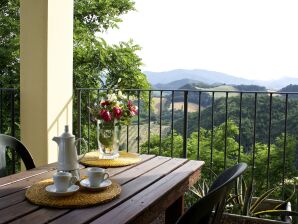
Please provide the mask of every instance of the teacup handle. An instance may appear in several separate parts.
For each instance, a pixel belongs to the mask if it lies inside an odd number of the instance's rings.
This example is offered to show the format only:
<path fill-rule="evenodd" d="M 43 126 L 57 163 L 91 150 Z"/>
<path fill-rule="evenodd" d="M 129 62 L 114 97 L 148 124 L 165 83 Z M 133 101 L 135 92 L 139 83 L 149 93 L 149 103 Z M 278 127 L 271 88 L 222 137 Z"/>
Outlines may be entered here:
<path fill-rule="evenodd" d="M 69 186 L 71 186 L 75 184 L 77 184 L 75 183 L 79 180 L 74 176 L 72 176 L 69 183 Z"/>
<path fill-rule="evenodd" d="M 105 172 L 103 180 L 105 180 L 109 179 L 109 175 L 110 174 L 106 173 Z"/>

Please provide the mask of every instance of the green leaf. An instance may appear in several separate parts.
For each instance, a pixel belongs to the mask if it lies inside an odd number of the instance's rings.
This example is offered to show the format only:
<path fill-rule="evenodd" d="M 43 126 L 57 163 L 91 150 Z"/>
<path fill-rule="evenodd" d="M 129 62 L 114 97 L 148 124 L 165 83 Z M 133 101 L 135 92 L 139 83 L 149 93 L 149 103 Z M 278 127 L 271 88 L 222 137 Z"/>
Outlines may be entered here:
<path fill-rule="evenodd" d="M 276 190 L 276 188 L 271 188 L 273 189 L 270 189 L 263 194 L 259 197 L 258 198 L 251 207 L 250 210 L 251 213 L 255 213 L 254 212 L 259 205 L 266 199 L 267 199 L 267 198 L 270 194 Z"/>
<path fill-rule="evenodd" d="M 238 204 L 239 204 L 237 201 L 237 197 L 238 199 L 239 195 L 230 195 L 230 196 L 227 200 L 227 204 L 233 202 L 233 205 Z M 235 200 L 236 198 L 236 202 Z"/>
<path fill-rule="evenodd" d="M 194 186 L 191 186 L 190 189 L 190 191 L 196 195 L 200 198 L 202 198 L 202 196 L 201 192 L 197 190 Z"/>
<path fill-rule="evenodd" d="M 247 190 L 247 186 L 245 181 L 243 177 L 241 177 L 241 181 L 242 185 L 241 184 L 242 188 L 242 192 L 241 196 L 242 195 L 241 200 L 241 204 L 243 207 L 244 203 L 244 198 L 243 200 L 244 195 L 246 195 Z"/>
<path fill-rule="evenodd" d="M 206 181 L 203 182 L 203 183 L 205 187 L 204 188 L 204 192 L 203 190 L 204 193 L 204 197 L 209 191 L 209 187 Z"/>
<path fill-rule="evenodd" d="M 256 216 L 264 215 L 279 216 L 298 216 L 298 212 L 285 210 L 266 210 L 264 211 L 257 212 L 253 215 Z"/>
<path fill-rule="evenodd" d="M 277 210 L 282 208 L 287 205 L 287 203 L 291 201 L 294 197 L 296 192 L 295 191 L 295 186 L 294 189 L 292 193 L 289 198 L 288 198 L 283 202 L 273 208 L 273 210 Z"/>
<path fill-rule="evenodd" d="M 253 188 L 252 184 L 250 184 L 245 193 L 244 203 L 243 206 L 242 215 L 247 215 L 245 216 L 249 215 L 250 208 L 252 197 Z"/>

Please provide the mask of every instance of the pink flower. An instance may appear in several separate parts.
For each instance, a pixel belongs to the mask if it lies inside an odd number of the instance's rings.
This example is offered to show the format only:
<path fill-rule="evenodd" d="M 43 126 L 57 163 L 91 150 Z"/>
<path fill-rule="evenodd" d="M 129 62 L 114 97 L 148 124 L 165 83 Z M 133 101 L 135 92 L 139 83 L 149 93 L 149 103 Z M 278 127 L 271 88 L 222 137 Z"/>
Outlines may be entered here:
<path fill-rule="evenodd" d="M 101 118 L 106 122 L 108 122 L 112 120 L 112 118 L 111 113 L 107 110 L 101 110 L 99 115 L 100 115 Z"/>
<path fill-rule="evenodd" d="M 133 110 L 130 111 L 131 116 L 135 116 L 137 113 L 137 111 Z"/>
<path fill-rule="evenodd" d="M 130 100 L 128 102 L 128 109 L 130 110 L 130 114 L 131 116 L 135 116 L 138 112 L 138 109 L 135 105 L 134 106 Z"/>
<path fill-rule="evenodd" d="M 117 107 L 114 107 L 113 110 L 114 117 L 119 120 L 122 115 L 122 111 L 121 108 Z"/>
<path fill-rule="evenodd" d="M 130 111 L 134 113 L 134 115 L 138 114 L 138 110 L 136 106 L 134 106 L 132 110 Z"/>

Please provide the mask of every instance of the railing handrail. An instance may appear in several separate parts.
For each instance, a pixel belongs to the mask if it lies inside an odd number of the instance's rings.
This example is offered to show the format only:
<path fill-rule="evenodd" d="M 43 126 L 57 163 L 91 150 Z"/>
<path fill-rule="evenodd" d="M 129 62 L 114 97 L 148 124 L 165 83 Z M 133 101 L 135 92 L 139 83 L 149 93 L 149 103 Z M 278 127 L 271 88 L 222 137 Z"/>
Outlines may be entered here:
<path fill-rule="evenodd" d="M 256 93 L 265 94 L 298 94 L 298 92 L 287 92 L 269 91 L 249 91 L 231 90 L 199 90 L 181 89 L 122 89 L 120 90 L 129 91 L 145 91 L 158 92 L 162 91 L 165 92 L 165 91 L 169 92 L 173 91 L 178 92 L 207 92 L 224 93 L 228 92 L 229 93 L 245 93 L 252 94 Z M 78 90 L 82 91 L 87 90 L 85 91 L 92 90 L 102 90 L 100 91 L 112 90 L 108 88 L 76 88 L 77 92 Z"/>
<path fill-rule="evenodd" d="M 0 91 L 16 91 L 19 89 L 13 88 L 0 88 Z"/>

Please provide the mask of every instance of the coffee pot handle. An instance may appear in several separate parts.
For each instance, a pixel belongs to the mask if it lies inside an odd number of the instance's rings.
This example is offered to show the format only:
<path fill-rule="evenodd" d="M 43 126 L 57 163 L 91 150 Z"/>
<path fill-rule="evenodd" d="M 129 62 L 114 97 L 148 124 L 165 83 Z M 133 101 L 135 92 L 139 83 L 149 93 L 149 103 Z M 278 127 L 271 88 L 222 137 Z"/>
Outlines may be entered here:
<path fill-rule="evenodd" d="M 78 142 L 81 141 L 83 142 L 87 149 L 88 147 L 87 141 L 83 138 L 78 138 L 75 142 L 75 146 L 77 147 Z M 81 157 L 80 155 L 80 159 L 79 157 L 78 162 L 82 160 L 85 156 L 87 153 L 86 151 Z"/>

